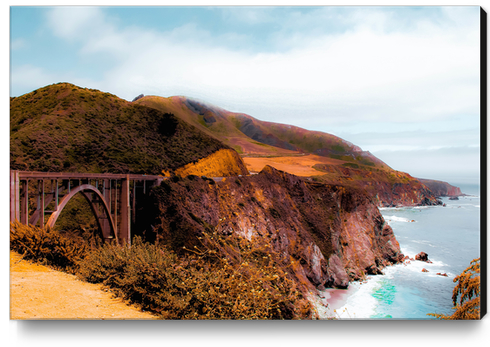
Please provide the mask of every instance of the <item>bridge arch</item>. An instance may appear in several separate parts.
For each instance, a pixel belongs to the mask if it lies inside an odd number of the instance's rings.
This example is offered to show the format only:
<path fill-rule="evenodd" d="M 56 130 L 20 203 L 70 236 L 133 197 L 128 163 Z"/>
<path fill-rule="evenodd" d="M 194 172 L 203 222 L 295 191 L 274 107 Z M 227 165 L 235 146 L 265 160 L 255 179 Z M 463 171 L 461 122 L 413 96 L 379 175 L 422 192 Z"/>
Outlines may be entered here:
<path fill-rule="evenodd" d="M 120 244 L 131 244 L 131 227 L 136 218 L 136 194 L 141 200 L 145 197 L 148 190 L 153 186 L 161 184 L 165 177 L 158 175 L 133 174 L 93 173 L 59 172 L 43 172 L 10 170 L 10 221 L 18 220 L 25 225 L 31 224 L 36 225 L 39 221 L 42 226 L 54 226 L 62 210 L 75 194 L 81 193 L 87 201 L 106 240 L 113 238 Z M 33 214 L 30 209 L 35 198 L 35 208 Z M 50 216 L 46 224 L 45 214 L 49 212 Z M 45 210 L 54 203 L 54 210 Z M 112 201 L 114 201 L 114 209 L 110 208 Z M 44 185 L 47 181 L 49 188 Z"/>
<path fill-rule="evenodd" d="M 90 184 L 83 184 L 71 190 L 68 194 L 63 197 L 58 206 L 57 210 L 53 212 L 46 223 L 46 227 L 54 227 L 55 224 L 59 216 L 72 197 L 79 193 L 83 195 L 88 202 L 97 222 L 99 228 L 102 232 L 102 235 L 105 240 L 112 238 L 117 239 L 117 234 L 115 229 L 115 225 L 106 201 L 102 193 L 97 188 Z M 88 192 L 95 193 L 100 199 L 104 211 L 102 211 L 107 219 L 108 223 L 103 223 L 102 220 L 103 216 L 101 216 L 90 196 L 87 194 Z"/>

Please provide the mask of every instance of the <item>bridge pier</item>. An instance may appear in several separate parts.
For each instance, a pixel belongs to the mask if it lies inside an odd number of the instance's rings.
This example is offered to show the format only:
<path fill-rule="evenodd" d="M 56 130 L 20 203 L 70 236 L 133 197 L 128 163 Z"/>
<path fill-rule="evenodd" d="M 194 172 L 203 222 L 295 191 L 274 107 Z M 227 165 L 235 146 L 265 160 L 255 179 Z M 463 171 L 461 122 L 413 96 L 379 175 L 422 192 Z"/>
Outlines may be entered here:
<path fill-rule="evenodd" d="M 130 216 L 130 184 L 129 175 L 125 175 L 127 176 L 121 182 L 121 214 L 120 227 L 117 231 L 118 235 L 118 240 L 120 244 L 130 243 L 131 239 L 131 234 L 130 229 L 131 225 Z"/>
<path fill-rule="evenodd" d="M 19 172 L 10 170 L 10 221 L 20 220 L 20 185 Z"/>
<path fill-rule="evenodd" d="M 58 217 L 68 202 L 74 195 L 81 193 L 87 200 L 95 216 L 98 225 L 102 232 L 104 240 L 116 239 L 119 244 L 131 244 L 131 225 L 136 215 L 135 211 L 136 201 L 136 182 L 143 182 L 143 197 L 148 187 L 160 184 L 164 177 L 151 175 L 109 174 L 68 173 L 32 172 L 10 170 L 10 221 L 19 221 L 23 224 L 29 224 L 53 227 Z M 51 191 L 46 191 L 46 180 Z M 30 204 L 34 212 L 30 213 Z M 46 214 L 50 215 L 46 223 Z M 131 184 L 133 187 L 131 195 Z"/>

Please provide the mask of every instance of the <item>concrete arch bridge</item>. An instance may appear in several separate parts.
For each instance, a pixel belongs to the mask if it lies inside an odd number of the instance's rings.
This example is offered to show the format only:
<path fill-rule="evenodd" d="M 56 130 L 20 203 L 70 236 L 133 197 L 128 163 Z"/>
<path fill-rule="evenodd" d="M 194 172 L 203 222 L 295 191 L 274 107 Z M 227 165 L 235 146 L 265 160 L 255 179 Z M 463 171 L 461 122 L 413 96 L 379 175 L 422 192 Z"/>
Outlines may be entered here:
<path fill-rule="evenodd" d="M 77 173 L 62 173 L 22 171 L 10 170 L 10 221 L 17 220 L 26 225 L 28 224 L 53 227 L 64 208 L 74 195 L 81 194 L 88 201 L 105 241 L 115 240 L 121 244 L 131 242 L 131 224 L 135 223 L 136 213 L 136 199 L 143 199 L 151 187 L 161 183 L 166 177 L 153 175 Z"/>

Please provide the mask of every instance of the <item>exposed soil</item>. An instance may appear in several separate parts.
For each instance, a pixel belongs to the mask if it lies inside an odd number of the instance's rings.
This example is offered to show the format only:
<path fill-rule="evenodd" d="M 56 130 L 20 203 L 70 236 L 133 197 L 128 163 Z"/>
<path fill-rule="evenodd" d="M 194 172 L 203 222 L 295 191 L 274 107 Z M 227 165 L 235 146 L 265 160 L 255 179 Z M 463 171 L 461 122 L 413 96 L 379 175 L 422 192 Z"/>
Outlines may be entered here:
<path fill-rule="evenodd" d="M 260 172 L 267 164 L 279 170 L 284 171 L 299 176 L 307 177 L 324 174 L 312 167 L 316 164 L 325 164 L 340 165 L 346 162 L 344 161 L 310 154 L 308 155 L 276 157 L 246 157 L 242 158 L 246 165 L 248 170 L 252 172 Z"/>
<path fill-rule="evenodd" d="M 21 255 L 15 252 L 10 252 L 10 319 L 16 320 L 57 319 L 100 319 L 104 320 L 117 319 L 142 320 L 153 320 L 159 318 L 149 313 L 144 312 L 133 306 L 128 306 L 120 298 L 114 298 L 110 292 L 104 291 L 101 285 L 87 283 L 79 280 L 76 276 L 53 270 L 45 266 L 35 264 L 22 259 Z"/>

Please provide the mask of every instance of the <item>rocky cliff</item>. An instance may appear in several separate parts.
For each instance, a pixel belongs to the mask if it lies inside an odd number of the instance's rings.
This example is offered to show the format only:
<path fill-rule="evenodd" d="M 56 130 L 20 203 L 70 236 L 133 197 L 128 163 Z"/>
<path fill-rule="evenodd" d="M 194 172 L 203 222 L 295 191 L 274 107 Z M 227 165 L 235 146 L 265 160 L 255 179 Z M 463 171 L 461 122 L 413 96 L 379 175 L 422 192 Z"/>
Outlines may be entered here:
<path fill-rule="evenodd" d="M 447 196 L 452 197 L 457 196 L 461 196 L 463 195 L 459 187 L 457 187 L 453 186 L 446 182 L 426 179 L 417 179 L 420 181 L 425 185 L 437 196 Z"/>
<path fill-rule="evenodd" d="M 222 149 L 206 157 L 201 159 L 194 163 L 190 163 L 182 167 L 175 170 L 175 175 L 184 176 L 192 175 L 214 177 L 248 175 L 248 171 L 245 166 L 242 160 L 236 151 L 231 149 Z"/>
<path fill-rule="evenodd" d="M 403 257 L 392 230 L 385 222 L 376 206 L 365 193 L 350 187 L 314 183 L 266 166 L 258 175 L 224 179 L 219 182 L 195 176 L 184 178 L 173 176 L 151 191 L 152 203 L 140 211 L 147 214 L 141 217 L 149 224 L 140 231 L 148 240 L 166 244 L 178 252 L 183 252 L 183 247 L 192 249 L 198 242 L 197 238 L 201 232 L 215 230 L 222 234 L 236 233 L 245 237 L 269 238 L 277 251 L 294 264 L 294 277 L 307 288 L 347 287 L 349 281 L 363 278 L 367 274 L 380 273 L 382 268 L 389 264 L 399 262 Z"/>
<path fill-rule="evenodd" d="M 417 179 L 406 173 L 398 171 L 364 167 L 360 169 L 353 167 L 334 165 L 323 164 L 313 166 L 322 173 L 316 180 L 329 184 L 339 184 L 354 187 L 365 191 L 374 201 L 380 207 L 411 206 L 430 205 L 438 205 L 442 204 L 435 194 L 426 186 Z"/>

